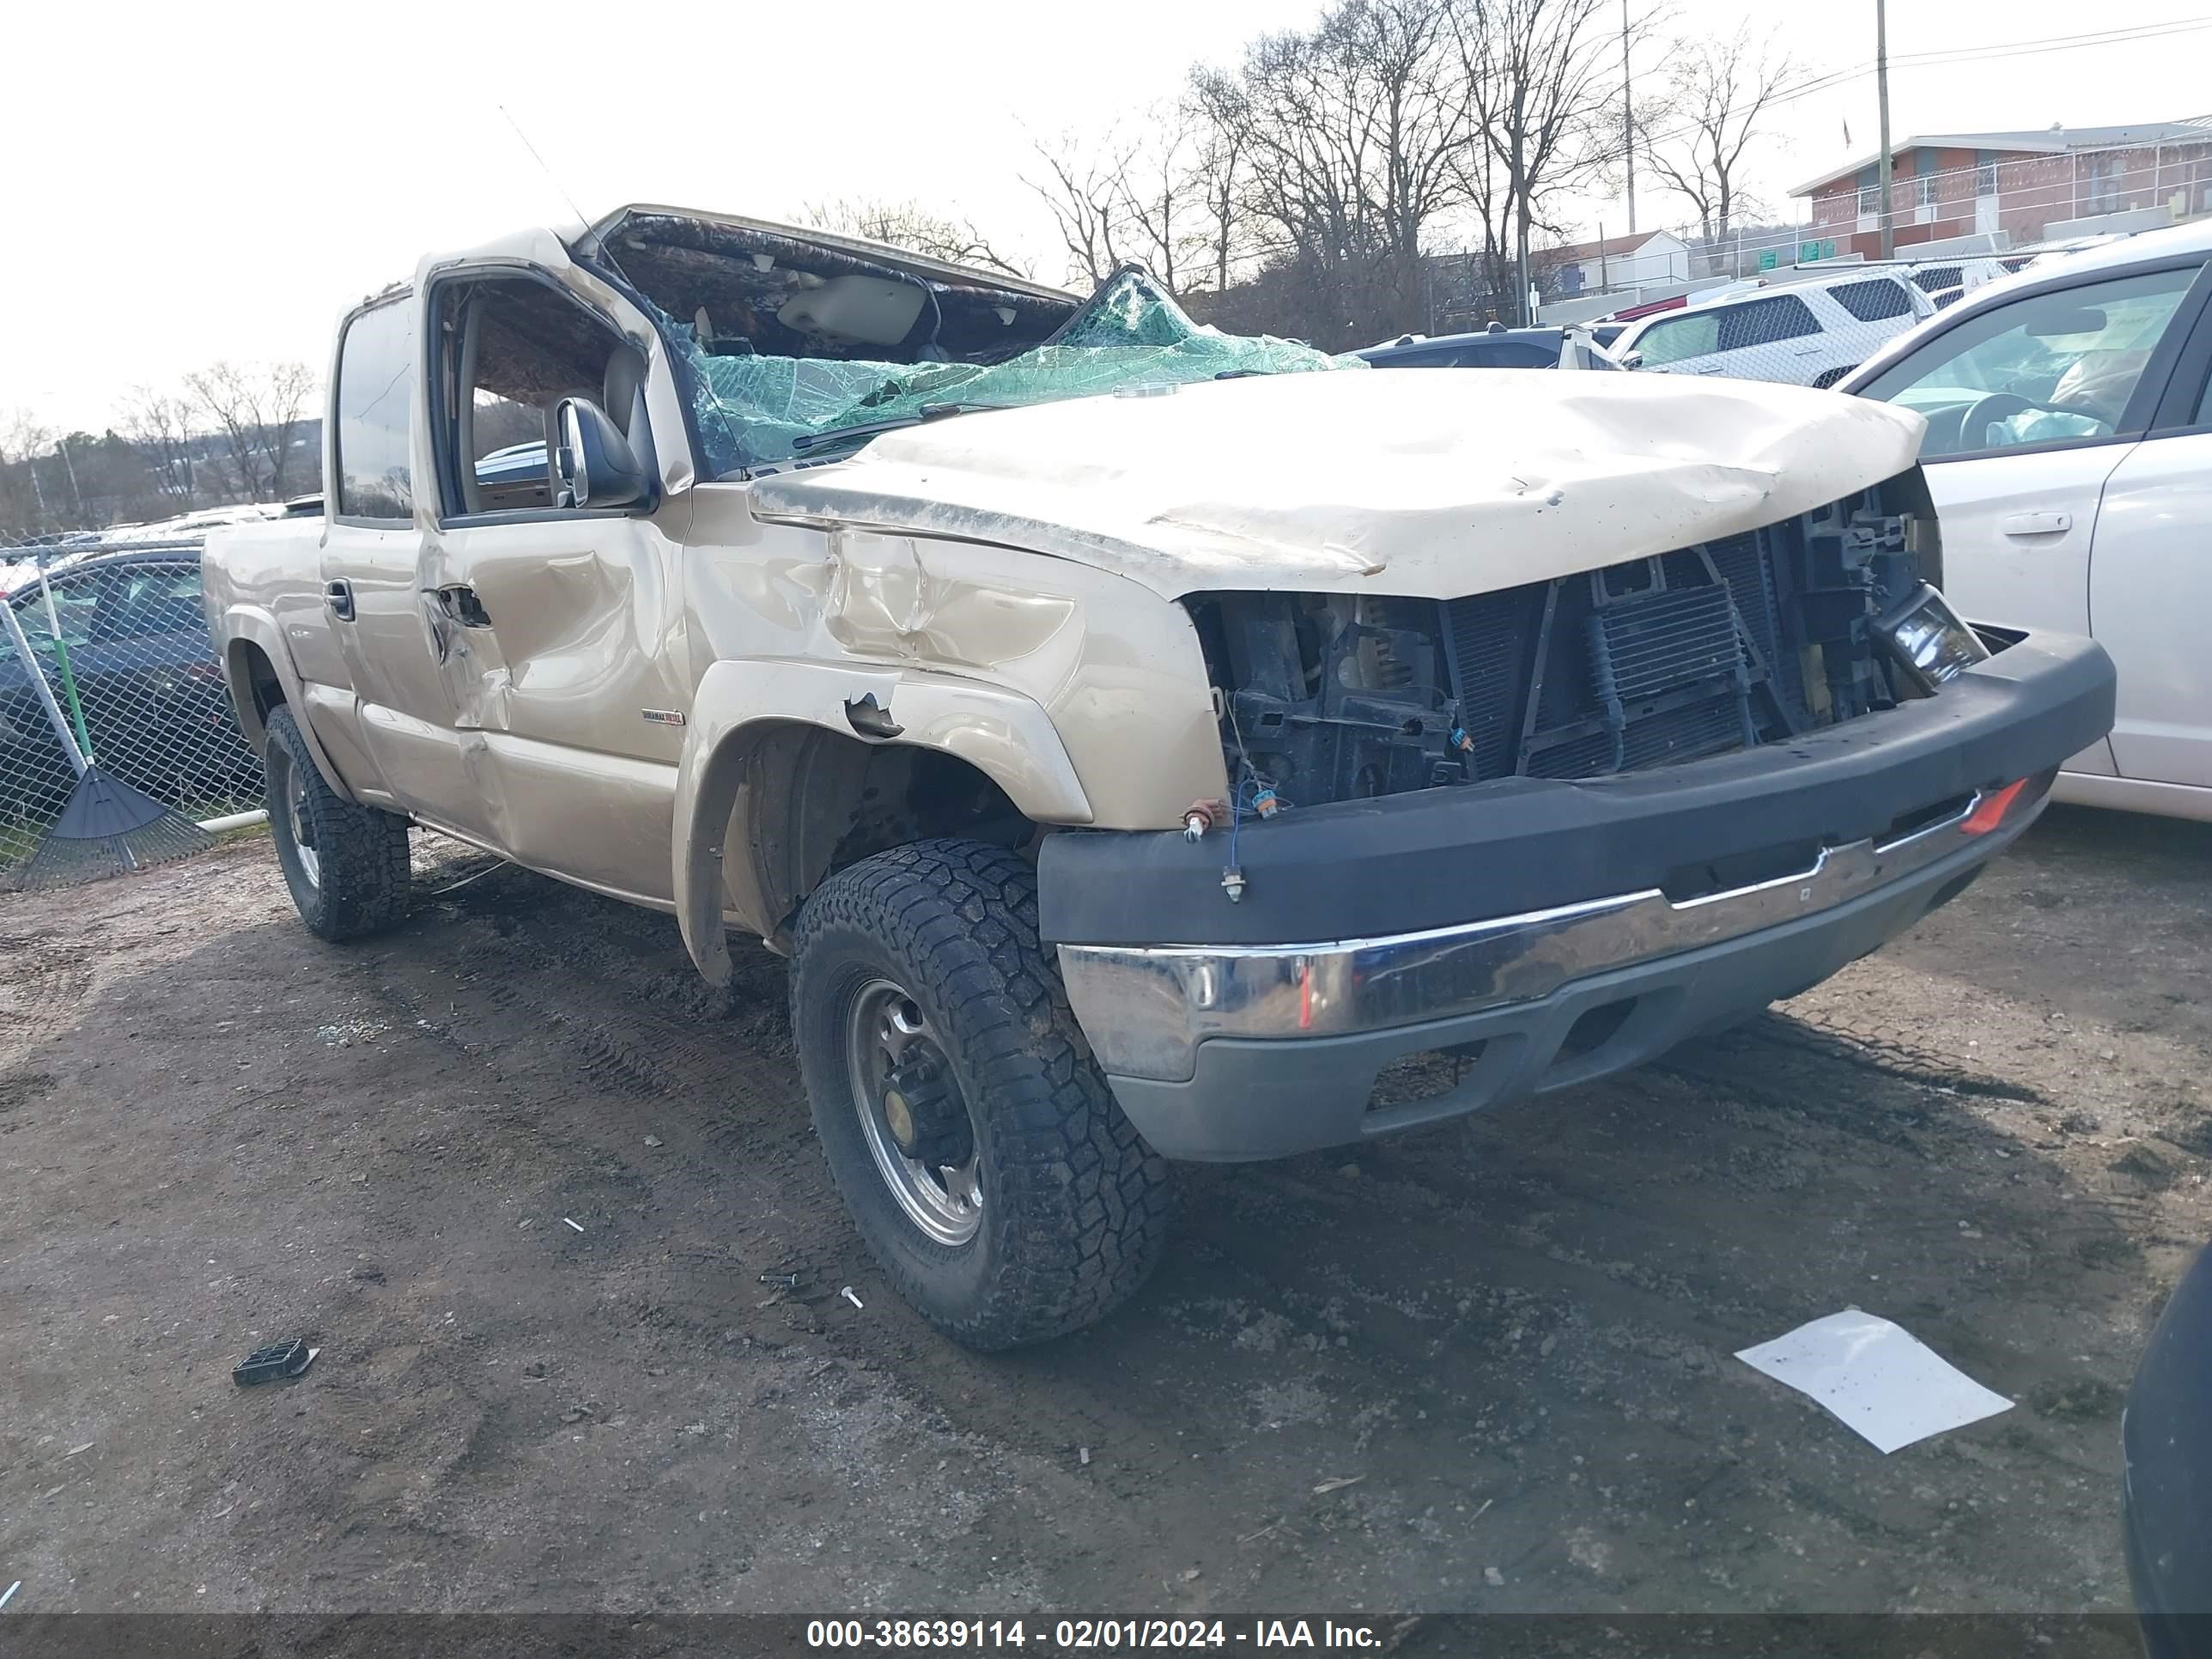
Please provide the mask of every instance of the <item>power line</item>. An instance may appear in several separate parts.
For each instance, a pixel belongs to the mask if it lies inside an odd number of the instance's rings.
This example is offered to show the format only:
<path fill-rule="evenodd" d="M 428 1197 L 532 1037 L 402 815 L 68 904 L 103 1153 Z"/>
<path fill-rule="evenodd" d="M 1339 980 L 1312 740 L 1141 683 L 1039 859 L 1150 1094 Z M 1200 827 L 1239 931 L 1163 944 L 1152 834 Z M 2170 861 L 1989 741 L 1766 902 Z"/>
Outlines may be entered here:
<path fill-rule="evenodd" d="M 1974 61 L 2148 40 L 2212 28 L 2212 18 L 2202 18 L 2053 37 L 2036 40 L 1926 51 L 1893 55 L 1892 64 L 1929 64 Z"/>
<path fill-rule="evenodd" d="M 1945 49 L 1908 54 L 1891 54 L 1890 69 L 1931 67 L 2148 40 L 2212 29 L 2212 17 L 2137 27 L 2132 31 L 2113 30 L 1992 46 Z M 1874 76 L 1875 65 L 1870 64 L 1826 71 L 1775 93 L 1762 106 L 1769 109 Z M 1644 133 L 1640 140 L 1644 145 L 1671 141 L 1693 132 L 1694 125 L 1686 125 L 1657 134 Z M 1603 159 L 1615 159 L 1618 152 Z"/>

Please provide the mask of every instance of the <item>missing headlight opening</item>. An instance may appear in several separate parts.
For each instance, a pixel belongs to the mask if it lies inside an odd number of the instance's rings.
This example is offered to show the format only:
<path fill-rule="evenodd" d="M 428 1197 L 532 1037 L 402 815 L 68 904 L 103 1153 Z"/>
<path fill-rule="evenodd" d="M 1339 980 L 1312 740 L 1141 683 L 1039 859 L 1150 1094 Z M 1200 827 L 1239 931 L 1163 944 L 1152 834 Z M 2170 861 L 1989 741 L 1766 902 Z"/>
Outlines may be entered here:
<path fill-rule="evenodd" d="M 1916 502 L 1917 477 L 1906 477 L 1771 526 L 1565 577 L 1447 601 L 1339 594 L 1231 592 L 1187 599 L 1218 696 L 1222 738 L 1239 814 L 1458 785 L 1513 776 L 1583 780 L 1662 766 L 1775 741 L 1937 692 L 1941 684 L 1883 624 L 1924 589 L 1920 521 L 1887 503 Z"/>

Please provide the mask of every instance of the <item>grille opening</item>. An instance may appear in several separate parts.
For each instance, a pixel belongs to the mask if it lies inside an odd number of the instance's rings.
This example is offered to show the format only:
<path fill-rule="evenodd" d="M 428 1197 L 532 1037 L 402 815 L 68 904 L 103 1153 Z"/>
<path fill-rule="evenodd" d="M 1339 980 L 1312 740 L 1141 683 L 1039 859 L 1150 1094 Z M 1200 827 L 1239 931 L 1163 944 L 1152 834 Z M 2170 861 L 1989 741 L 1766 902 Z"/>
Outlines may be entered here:
<path fill-rule="evenodd" d="M 1669 870 L 1662 879 L 1661 890 L 1668 902 L 1678 904 L 1810 871 L 1820 855 L 1823 845 L 1815 839 L 1784 842 Z"/>
<path fill-rule="evenodd" d="M 1437 1100 L 1451 1093 L 1467 1080 L 1487 1045 L 1484 1040 L 1402 1056 L 1387 1064 L 1377 1074 L 1365 1109 L 1370 1113 Z"/>
<path fill-rule="evenodd" d="M 1649 560 L 1637 560 L 1607 568 L 1595 574 L 1600 591 L 1606 596 L 1618 598 L 1650 591 L 1658 586 L 1660 580 L 1658 562 Z"/>
<path fill-rule="evenodd" d="M 1267 788 L 1288 808 L 1517 777 L 1577 780 L 1621 775 L 1776 743 L 1893 707 L 1900 695 L 1876 626 L 1891 595 L 1912 588 L 1922 573 L 1911 514 L 1888 511 L 1887 484 L 1765 527 L 1507 589 L 1444 599 L 1221 590 L 1185 599 L 1218 702 L 1223 749 L 1233 789 Z M 1684 872 L 1683 893 L 1711 890 L 1729 882 Z"/>
<path fill-rule="evenodd" d="M 1948 798 L 1899 816 L 1875 838 L 1878 845 L 1899 841 L 1931 825 L 1963 814 L 1975 798 L 1971 794 L 1962 794 Z"/>
<path fill-rule="evenodd" d="M 1559 1060 L 1583 1057 L 1601 1048 L 1620 1031 L 1639 1000 L 1631 996 L 1585 1011 L 1571 1025 L 1558 1052 Z"/>

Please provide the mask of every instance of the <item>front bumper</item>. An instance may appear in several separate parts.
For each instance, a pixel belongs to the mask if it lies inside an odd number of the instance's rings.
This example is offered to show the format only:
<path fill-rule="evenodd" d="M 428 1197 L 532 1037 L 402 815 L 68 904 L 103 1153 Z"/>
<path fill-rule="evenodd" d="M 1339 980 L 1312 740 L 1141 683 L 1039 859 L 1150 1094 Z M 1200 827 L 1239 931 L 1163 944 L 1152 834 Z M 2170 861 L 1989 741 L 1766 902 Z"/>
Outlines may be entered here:
<path fill-rule="evenodd" d="M 1246 904 L 1230 906 L 1220 890 L 1221 838 L 1086 835 L 1051 838 L 1042 864 L 1045 935 L 1056 943 L 1071 1004 L 1130 1120 L 1164 1155 L 1209 1161 L 1263 1158 L 1344 1143 L 1617 1072 L 1816 983 L 1952 897 L 2041 811 L 2055 766 L 2110 726 L 2112 666 L 2094 643 L 2037 637 L 1959 677 L 1939 696 L 1779 744 L 1628 777 L 1570 783 L 1522 780 L 1297 811 L 1245 831 L 1239 857 L 1251 884 Z M 1398 1104 L 1376 1097 L 1377 1075 L 1412 1054 L 1441 1091 Z M 1376 919 L 1426 925 L 1338 928 L 1347 896 L 1366 892 Z M 1173 922 L 1152 915 L 1146 862 L 1179 899 Z M 1243 937 L 1260 895 L 1276 942 Z M 1204 900 L 1188 889 L 1192 854 L 1212 878 Z M 1171 944 L 1128 942 L 1126 933 L 1150 921 Z M 1113 878 L 1111 908 L 1094 904 L 1100 876 Z"/>

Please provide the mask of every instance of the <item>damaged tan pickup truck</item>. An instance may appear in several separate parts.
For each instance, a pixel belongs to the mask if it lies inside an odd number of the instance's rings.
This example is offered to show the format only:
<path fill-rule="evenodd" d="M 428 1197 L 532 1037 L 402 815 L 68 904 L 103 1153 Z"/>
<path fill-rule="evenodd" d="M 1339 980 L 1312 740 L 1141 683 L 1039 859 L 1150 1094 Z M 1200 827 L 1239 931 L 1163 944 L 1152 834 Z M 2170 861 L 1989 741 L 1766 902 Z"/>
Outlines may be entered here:
<path fill-rule="evenodd" d="M 1969 628 L 1945 606 L 1916 416 L 1871 401 L 1767 385 L 1541 371 L 1388 371 L 1197 327 L 1138 270 L 1085 299 L 858 242 L 732 217 L 635 206 L 572 233 L 532 232 L 443 258 L 343 319 L 331 368 L 325 516 L 217 532 L 206 553 L 208 603 L 241 723 L 265 752 L 276 856 L 307 925 L 336 941 L 398 923 L 408 904 L 408 827 L 427 825 L 566 881 L 673 914 L 702 971 L 726 976 L 732 928 L 790 955 L 793 1042 L 834 1179 L 892 1282 L 935 1326 L 979 1347 L 1048 1337 L 1097 1319 L 1136 1287 L 1165 1249 L 1170 1160 L 1257 1158 L 1346 1143 L 1609 1073 L 1814 984 L 1959 892 L 2039 811 L 2054 768 L 2108 728 L 2112 668 L 2090 642 Z"/>

